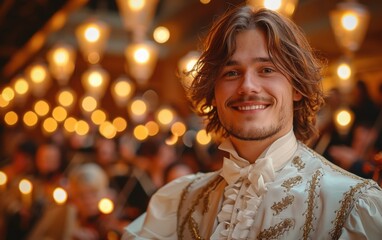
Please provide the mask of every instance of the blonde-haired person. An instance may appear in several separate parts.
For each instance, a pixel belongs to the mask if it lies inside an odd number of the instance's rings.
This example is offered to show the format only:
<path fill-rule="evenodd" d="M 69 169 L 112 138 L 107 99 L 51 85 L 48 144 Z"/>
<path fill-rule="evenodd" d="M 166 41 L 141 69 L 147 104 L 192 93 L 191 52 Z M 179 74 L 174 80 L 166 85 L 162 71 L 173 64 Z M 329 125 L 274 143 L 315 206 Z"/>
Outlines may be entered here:
<path fill-rule="evenodd" d="M 219 148 L 227 154 L 219 171 L 185 176 L 170 183 L 159 190 L 151 199 L 147 212 L 126 228 L 125 239 L 379 239 L 382 234 L 382 191 L 375 182 L 358 177 L 332 164 L 303 144 L 315 134 L 315 117 L 323 102 L 323 95 L 321 87 L 321 64 L 314 55 L 303 33 L 292 21 L 270 10 L 262 9 L 255 11 L 243 5 L 229 11 L 215 22 L 206 39 L 203 51 L 196 68 L 197 73 L 188 93 L 193 104 L 208 121 L 207 130 L 225 137 Z M 213 111 L 202 111 L 208 107 Z"/>
<path fill-rule="evenodd" d="M 45 239 L 66 240 L 76 239 L 79 240 L 90 240 L 107 239 L 108 234 L 112 234 L 117 236 L 121 233 L 116 220 L 111 214 L 110 216 L 101 214 L 98 205 L 100 200 L 105 197 L 110 197 L 109 181 L 107 176 L 103 169 L 98 165 L 94 163 L 83 163 L 72 167 L 68 175 L 68 184 L 67 188 L 69 197 L 67 204 L 53 207 L 47 211 L 31 233 L 28 239 L 33 240 Z"/>

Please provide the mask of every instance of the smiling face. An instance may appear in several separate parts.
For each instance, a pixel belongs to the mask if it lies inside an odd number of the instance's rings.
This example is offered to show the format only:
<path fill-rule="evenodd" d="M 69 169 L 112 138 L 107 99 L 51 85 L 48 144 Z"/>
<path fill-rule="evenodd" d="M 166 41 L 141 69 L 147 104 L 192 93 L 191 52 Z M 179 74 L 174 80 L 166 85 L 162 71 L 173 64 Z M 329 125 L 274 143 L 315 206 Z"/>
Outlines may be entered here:
<path fill-rule="evenodd" d="M 264 33 L 258 29 L 239 32 L 236 38 L 236 49 L 233 55 L 228 62 L 222 69 L 216 80 L 215 89 L 215 97 L 212 104 L 217 108 L 219 120 L 228 133 L 233 143 L 239 140 L 251 141 L 255 140 L 259 141 L 264 140 L 272 142 L 285 134 L 292 128 L 293 120 L 293 101 L 297 101 L 301 99 L 301 94 L 294 90 L 290 82 L 272 63 L 268 54 L 266 39 Z"/>

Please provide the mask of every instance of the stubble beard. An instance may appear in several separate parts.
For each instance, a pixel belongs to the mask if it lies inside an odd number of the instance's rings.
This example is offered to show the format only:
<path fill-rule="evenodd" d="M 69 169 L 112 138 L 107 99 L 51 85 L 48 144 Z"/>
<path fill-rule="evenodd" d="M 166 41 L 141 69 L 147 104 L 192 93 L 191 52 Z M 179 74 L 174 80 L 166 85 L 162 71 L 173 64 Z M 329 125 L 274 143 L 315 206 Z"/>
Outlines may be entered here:
<path fill-rule="evenodd" d="M 279 117 L 277 122 L 273 122 L 270 126 L 256 127 L 251 127 L 251 129 L 243 128 L 239 126 L 233 122 L 227 123 L 223 120 L 220 121 L 222 125 L 229 135 L 241 140 L 248 141 L 260 141 L 268 139 L 273 137 L 279 133 L 287 123 L 285 110 L 281 110 Z"/>

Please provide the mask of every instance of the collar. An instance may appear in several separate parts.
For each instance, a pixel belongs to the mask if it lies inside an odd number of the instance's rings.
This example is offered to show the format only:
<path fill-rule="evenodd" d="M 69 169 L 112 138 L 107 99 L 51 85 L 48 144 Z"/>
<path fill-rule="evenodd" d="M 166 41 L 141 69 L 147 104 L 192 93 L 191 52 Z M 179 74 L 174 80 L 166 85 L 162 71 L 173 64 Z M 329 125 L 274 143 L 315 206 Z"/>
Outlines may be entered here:
<path fill-rule="evenodd" d="M 258 159 L 259 160 L 264 158 L 271 159 L 274 171 L 280 171 L 290 159 L 293 155 L 297 149 L 297 141 L 292 128 L 289 132 L 274 142 L 262 153 Z M 219 145 L 219 149 L 227 152 L 230 154 L 229 159 L 241 167 L 245 167 L 250 165 L 249 161 L 239 156 L 232 144 L 231 141 L 227 138 Z M 256 160 L 255 164 L 259 161 Z"/>

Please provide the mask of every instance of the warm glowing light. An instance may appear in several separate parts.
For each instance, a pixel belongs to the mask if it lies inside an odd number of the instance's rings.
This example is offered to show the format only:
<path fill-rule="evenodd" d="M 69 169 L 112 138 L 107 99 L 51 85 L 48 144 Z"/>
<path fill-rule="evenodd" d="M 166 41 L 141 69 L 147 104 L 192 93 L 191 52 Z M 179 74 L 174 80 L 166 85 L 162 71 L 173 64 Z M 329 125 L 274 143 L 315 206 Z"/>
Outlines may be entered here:
<path fill-rule="evenodd" d="M 38 116 L 36 115 L 37 114 L 31 111 L 29 111 L 24 114 L 23 119 L 24 124 L 30 127 L 35 126 L 37 124 L 38 120 Z"/>
<path fill-rule="evenodd" d="M 67 132 L 71 133 L 75 132 L 76 124 L 77 124 L 77 120 L 75 118 L 71 117 L 67 118 L 64 122 L 64 127 Z"/>
<path fill-rule="evenodd" d="M 264 0 L 264 7 L 272 10 L 277 11 L 280 9 L 281 5 L 281 0 Z"/>
<path fill-rule="evenodd" d="M 60 86 L 66 86 L 74 70 L 75 66 L 75 61 L 76 53 L 73 47 L 70 45 L 62 43 L 58 43 L 48 52 L 47 57 L 49 64 L 49 69 L 52 75 L 58 82 Z"/>
<path fill-rule="evenodd" d="M 66 191 L 62 188 L 61 187 L 57 187 L 53 192 L 53 197 L 54 201 L 58 204 L 64 204 L 66 201 L 68 196 Z"/>
<path fill-rule="evenodd" d="M 67 64 L 67 63 L 69 60 L 69 54 L 66 48 L 60 47 L 56 49 L 55 50 L 53 53 L 53 60 L 57 63 L 55 64 L 62 65 Z"/>
<path fill-rule="evenodd" d="M 107 117 L 105 112 L 103 110 L 99 109 L 98 109 L 93 112 L 92 111 L 91 118 L 92 122 L 97 125 L 101 125 L 102 123 L 106 121 Z"/>
<path fill-rule="evenodd" d="M 61 106 L 58 106 L 53 109 L 52 114 L 53 118 L 58 122 L 61 122 L 65 120 L 68 114 L 67 113 L 66 109 Z"/>
<path fill-rule="evenodd" d="M 97 101 L 94 97 L 90 96 L 87 96 L 83 98 L 81 105 L 82 109 L 86 111 L 86 112 L 90 112 L 94 111 L 97 107 Z"/>
<path fill-rule="evenodd" d="M 141 141 L 145 140 L 148 136 L 148 132 L 147 128 L 143 125 L 137 125 L 134 129 L 133 134 L 136 139 Z"/>
<path fill-rule="evenodd" d="M 47 70 L 41 65 L 34 65 L 31 69 L 30 74 L 30 78 L 33 82 L 37 83 L 41 83 L 42 82 L 46 79 L 47 75 Z"/>
<path fill-rule="evenodd" d="M 27 81 L 24 77 L 20 77 L 16 79 L 14 85 L 15 92 L 20 95 L 23 95 L 27 93 L 29 89 L 29 85 Z"/>
<path fill-rule="evenodd" d="M 156 27 L 153 33 L 153 37 L 156 42 L 160 43 L 164 43 L 168 41 L 170 37 L 170 32 L 167 27 L 162 26 Z"/>
<path fill-rule="evenodd" d="M 348 64 L 344 63 L 343 63 L 339 65 L 337 69 L 337 74 L 340 79 L 345 80 L 350 78 L 351 74 L 352 73 L 351 68 Z"/>
<path fill-rule="evenodd" d="M 150 136 L 154 136 L 158 134 L 160 129 L 158 124 L 154 121 L 149 121 L 145 124 L 145 128 L 146 127 L 148 131 L 148 135 Z"/>
<path fill-rule="evenodd" d="M 174 122 L 176 123 L 172 124 L 171 129 L 172 134 L 176 136 L 182 136 L 186 131 L 186 125 L 184 123 L 180 122 Z"/>
<path fill-rule="evenodd" d="M 123 132 L 127 127 L 127 122 L 124 118 L 120 117 L 116 117 L 113 121 L 114 122 L 112 122 L 117 132 Z"/>
<path fill-rule="evenodd" d="M 172 135 L 170 137 L 166 138 L 165 142 L 166 144 L 171 146 L 176 144 L 178 140 L 178 136 Z"/>
<path fill-rule="evenodd" d="M 47 115 L 49 113 L 50 107 L 48 103 L 46 101 L 42 100 L 38 100 L 34 105 L 34 110 L 37 115 L 41 117 Z"/>
<path fill-rule="evenodd" d="M 92 74 L 91 72 L 88 78 L 89 84 L 93 87 L 97 87 L 101 86 L 101 85 L 103 81 L 103 79 L 100 73 L 96 72 L 92 72 Z"/>
<path fill-rule="evenodd" d="M 137 63 L 142 64 L 144 64 L 148 62 L 150 57 L 150 55 L 149 51 L 145 48 L 142 47 L 142 48 L 137 49 L 134 54 L 134 59 Z"/>
<path fill-rule="evenodd" d="M 100 99 L 104 94 L 107 88 L 108 83 L 110 77 L 108 72 L 100 66 L 92 66 L 82 74 L 81 80 L 82 84 L 85 89 L 87 94 L 92 96 L 95 98 Z"/>
<path fill-rule="evenodd" d="M 46 118 L 43 122 L 42 126 L 43 130 L 47 133 L 52 133 L 57 130 L 58 124 L 56 120 L 54 118 L 50 117 L 48 118 Z"/>
<path fill-rule="evenodd" d="M 114 86 L 114 90 L 117 96 L 122 97 L 127 97 L 131 95 L 132 90 L 132 86 L 130 82 L 124 81 L 118 81 L 120 82 L 116 82 L 116 84 Z"/>
<path fill-rule="evenodd" d="M 102 198 L 99 202 L 98 207 L 100 211 L 101 212 L 105 214 L 109 214 L 113 212 L 114 208 L 114 204 L 113 203 L 110 199 L 106 198 Z"/>
<path fill-rule="evenodd" d="M 8 112 L 7 112 L 4 117 L 4 120 L 7 125 L 11 126 L 15 125 L 18 121 L 18 116 L 16 112 L 12 111 Z"/>
<path fill-rule="evenodd" d="M 203 4 L 208 4 L 212 1 L 210 0 L 201 0 L 199 1 Z"/>
<path fill-rule="evenodd" d="M 199 130 L 196 135 L 196 139 L 198 143 L 202 145 L 206 145 L 210 143 L 211 141 L 211 136 L 208 134 L 207 134 L 206 130 L 202 129 L 203 130 Z"/>
<path fill-rule="evenodd" d="M 115 137 L 117 132 L 115 127 L 111 122 L 107 121 L 106 121 L 102 123 L 99 128 L 99 132 L 102 133 L 100 134 L 106 138 L 111 139 Z"/>
<path fill-rule="evenodd" d="M 200 53 L 196 51 L 190 51 L 184 56 L 180 59 L 178 65 L 178 69 L 180 73 L 182 86 L 184 87 L 186 91 L 188 90 L 192 83 L 194 79 L 196 72 L 194 68 L 200 56 Z"/>
<path fill-rule="evenodd" d="M 90 128 L 87 122 L 83 120 L 80 120 L 76 122 L 75 127 L 75 131 L 78 135 L 83 136 L 87 134 L 89 132 Z"/>
<path fill-rule="evenodd" d="M 100 61 L 104 51 L 109 35 L 110 30 L 108 25 L 101 21 L 94 19 L 90 19 L 77 27 L 76 32 L 76 37 L 81 51 L 85 60 L 92 64 L 96 64 Z"/>
<path fill-rule="evenodd" d="M 64 107 L 69 107 L 73 105 L 75 97 L 74 94 L 75 94 L 74 91 L 70 90 L 66 89 L 68 90 L 63 90 L 58 93 L 58 98 L 57 96 L 58 103 Z"/>
<path fill-rule="evenodd" d="M 19 183 L 19 189 L 21 193 L 25 194 L 29 194 L 31 193 L 33 189 L 33 185 L 32 184 L 29 180 L 25 179 L 22 179 Z"/>
<path fill-rule="evenodd" d="M 359 23 L 358 23 L 359 21 L 357 15 L 356 15 L 352 13 L 347 13 L 343 15 L 341 19 L 341 23 L 344 29 L 346 29 L 348 31 L 354 31 L 357 27 Z"/>
<path fill-rule="evenodd" d="M 143 9 L 146 3 L 146 1 L 144 0 L 127 0 L 128 2 L 128 6 L 134 11 L 139 11 Z"/>
<path fill-rule="evenodd" d="M 10 87 L 9 86 L 5 87 L 2 91 L 2 96 L 4 100 L 8 102 L 14 99 L 15 95 L 15 93 L 13 89 Z"/>
<path fill-rule="evenodd" d="M 99 40 L 101 33 L 100 35 L 100 31 L 97 25 L 91 24 L 86 29 L 84 33 L 84 36 L 87 41 L 93 43 L 93 42 L 97 42 Z"/>
<path fill-rule="evenodd" d="M 2 171 L 0 171 L 0 186 L 3 186 L 7 184 L 8 178 L 6 174 Z"/>
<path fill-rule="evenodd" d="M 336 116 L 336 120 L 338 124 L 342 126 L 346 126 L 350 124 L 352 120 L 351 114 L 347 111 L 345 110 L 341 110 L 343 111 L 338 112 Z"/>
<path fill-rule="evenodd" d="M 3 108 L 7 107 L 9 105 L 9 101 L 5 100 L 2 94 L 0 94 L 0 107 Z"/>
<path fill-rule="evenodd" d="M 135 115 L 136 115 L 140 116 L 145 114 L 147 109 L 147 105 L 146 104 L 143 100 L 137 99 L 131 103 L 131 108 L 130 106 L 131 112 Z"/>
<path fill-rule="evenodd" d="M 125 54 L 127 62 L 127 65 L 129 73 L 136 81 L 139 85 L 144 86 L 152 75 L 155 68 L 158 56 L 158 49 L 155 43 L 150 41 L 142 41 L 140 42 L 128 44 L 125 50 Z"/>
<path fill-rule="evenodd" d="M 174 114 L 172 110 L 165 108 L 164 108 L 160 110 L 157 115 L 157 118 L 160 123 L 166 125 L 172 122 L 174 118 Z"/>

